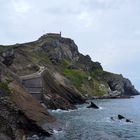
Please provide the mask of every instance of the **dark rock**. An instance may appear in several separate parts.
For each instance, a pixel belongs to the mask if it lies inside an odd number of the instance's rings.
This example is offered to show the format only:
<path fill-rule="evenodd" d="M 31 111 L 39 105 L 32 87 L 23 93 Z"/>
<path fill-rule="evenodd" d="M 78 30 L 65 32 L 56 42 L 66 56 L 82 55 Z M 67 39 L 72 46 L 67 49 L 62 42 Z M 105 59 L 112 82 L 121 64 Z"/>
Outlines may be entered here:
<path fill-rule="evenodd" d="M 6 65 L 6 66 L 10 66 L 12 64 L 15 57 L 14 54 L 14 50 L 13 49 L 9 49 L 3 52 L 2 53 L 1 57 L 2 55 L 2 63 Z"/>
<path fill-rule="evenodd" d="M 114 121 L 115 121 L 114 117 L 109 118 Z"/>
<path fill-rule="evenodd" d="M 1 133 L 0 134 L 0 140 L 13 140 L 5 134 Z"/>
<path fill-rule="evenodd" d="M 92 102 L 91 103 L 87 108 L 91 108 L 98 109 L 100 108 L 95 104 Z"/>
<path fill-rule="evenodd" d="M 125 119 L 125 117 L 119 114 L 118 117 L 119 120 Z"/>
<path fill-rule="evenodd" d="M 133 123 L 134 122 L 128 119 L 126 119 L 126 123 L 127 122 Z"/>
<path fill-rule="evenodd" d="M 100 63 L 98 62 L 93 62 L 90 57 L 89 55 L 84 56 L 84 55 L 79 53 L 78 56 L 78 61 L 75 62 L 75 66 L 79 66 L 79 68 L 85 71 L 90 71 L 90 72 L 95 70 L 98 69 L 103 70 L 103 69 Z"/>
<path fill-rule="evenodd" d="M 114 121 L 115 121 L 119 120 L 132 123 L 134 122 L 132 121 L 129 119 L 128 119 L 125 117 L 119 114 L 117 117 L 118 118 L 113 117 L 109 118 Z"/>

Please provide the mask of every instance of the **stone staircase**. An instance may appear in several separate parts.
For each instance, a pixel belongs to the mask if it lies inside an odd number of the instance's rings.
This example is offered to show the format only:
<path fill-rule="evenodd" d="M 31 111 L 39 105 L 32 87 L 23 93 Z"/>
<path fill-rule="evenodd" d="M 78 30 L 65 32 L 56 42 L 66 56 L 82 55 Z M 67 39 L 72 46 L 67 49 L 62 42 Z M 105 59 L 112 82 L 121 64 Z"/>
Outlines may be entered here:
<path fill-rule="evenodd" d="M 22 84 L 27 90 L 31 95 L 41 102 L 42 101 L 43 93 L 43 87 L 42 78 L 42 74 L 44 71 L 46 69 L 41 67 L 39 71 L 35 73 L 29 75 L 21 76 L 20 78 L 22 82 Z"/>

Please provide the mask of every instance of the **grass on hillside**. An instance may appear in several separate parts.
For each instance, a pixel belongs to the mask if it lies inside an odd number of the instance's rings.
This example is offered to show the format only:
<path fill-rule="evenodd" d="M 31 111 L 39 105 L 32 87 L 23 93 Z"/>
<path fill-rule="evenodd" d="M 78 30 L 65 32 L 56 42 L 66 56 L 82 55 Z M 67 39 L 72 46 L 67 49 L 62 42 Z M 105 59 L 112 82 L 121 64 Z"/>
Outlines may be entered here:
<path fill-rule="evenodd" d="M 90 72 L 85 72 L 81 70 L 73 69 L 64 69 L 63 73 L 71 82 L 83 95 L 87 95 L 85 94 L 92 96 L 103 96 L 105 94 L 105 90 L 104 89 L 100 89 L 100 82 L 96 79 L 99 73 L 100 75 L 101 73 L 102 72 L 98 70 L 94 72 L 88 73 Z M 91 78 L 91 80 L 88 80 L 89 75 Z M 106 87 L 106 84 L 105 85 Z"/>

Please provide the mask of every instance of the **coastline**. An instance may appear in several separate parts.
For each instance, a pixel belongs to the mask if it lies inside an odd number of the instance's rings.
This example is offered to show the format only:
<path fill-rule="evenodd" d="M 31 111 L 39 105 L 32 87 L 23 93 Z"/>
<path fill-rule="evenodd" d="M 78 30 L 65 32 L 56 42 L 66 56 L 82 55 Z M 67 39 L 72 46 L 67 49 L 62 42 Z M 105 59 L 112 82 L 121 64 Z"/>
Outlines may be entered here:
<path fill-rule="evenodd" d="M 94 96 L 90 97 L 86 97 L 86 102 L 87 100 L 98 99 L 130 99 L 136 97 L 134 96 L 138 96 L 139 95 L 136 95 L 132 96 L 112 96 L 100 97 Z"/>

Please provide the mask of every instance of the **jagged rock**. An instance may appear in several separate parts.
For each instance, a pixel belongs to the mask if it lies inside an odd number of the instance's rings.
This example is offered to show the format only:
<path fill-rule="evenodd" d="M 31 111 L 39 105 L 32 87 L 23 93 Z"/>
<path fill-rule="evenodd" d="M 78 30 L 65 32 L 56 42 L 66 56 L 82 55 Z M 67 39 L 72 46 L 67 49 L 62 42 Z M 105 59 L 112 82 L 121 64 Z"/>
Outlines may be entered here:
<path fill-rule="evenodd" d="M 125 117 L 119 114 L 118 117 L 119 120 L 125 119 Z"/>
<path fill-rule="evenodd" d="M 52 63 L 56 64 L 60 64 L 64 59 L 68 59 L 74 61 L 75 58 L 78 54 L 78 49 L 76 45 L 73 40 L 65 38 L 66 39 L 59 37 L 58 39 L 57 37 L 55 38 L 50 42 L 47 42 L 45 43 L 41 46 L 42 50 L 46 52 L 47 53 L 48 53 L 49 58 L 52 62 Z M 46 36 L 49 38 L 51 38 L 51 36 Z"/>
<path fill-rule="evenodd" d="M 115 121 L 119 120 L 131 123 L 133 123 L 133 121 L 132 121 L 129 119 L 128 119 L 125 117 L 119 114 L 118 114 L 117 118 L 113 117 L 109 118 L 114 121 Z"/>
<path fill-rule="evenodd" d="M 115 75 L 114 73 L 114 76 L 109 75 L 105 78 L 107 78 L 108 84 L 111 90 L 113 95 L 120 96 L 128 96 L 135 95 L 139 95 L 139 93 L 134 87 L 130 81 L 130 80 L 125 78 L 121 75 Z"/>
<path fill-rule="evenodd" d="M 75 109 L 77 108 L 73 105 L 77 103 L 79 103 L 80 104 L 85 102 L 85 101 L 80 95 L 80 94 L 73 89 L 69 87 L 66 84 L 65 78 L 64 80 L 59 74 L 59 77 L 55 75 L 52 75 L 47 69 L 44 73 L 43 77 L 44 89 L 44 102 L 48 108 L 55 109 L 66 109 L 64 110 L 71 109 Z"/>
<path fill-rule="evenodd" d="M 98 109 L 100 108 L 95 104 L 92 102 L 91 103 L 87 108 L 91 108 Z"/>
<path fill-rule="evenodd" d="M 44 94 L 44 96 L 43 101 L 47 108 L 50 109 L 56 110 L 57 109 L 67 110 L 70 109 L 76 109 L 76 106 L 72 105 L 74 104 L 69 104 L 71 103 L 64 98 L 56 94 L 54 95 L 49 95 L 51 94 L 47 95 Z"/>
<path fill-rule="evenodd" d="M 132 122 L 130 123 L 134 122 L 130 120 L 123 116 L 119 114 L 118 117 L 119 120 L 125 120 L 127 122 Z"/>
<path fill-rule="evenodd" d="M 0 114 L 0 123 L 1 127 L 0 128 L 0 133 L 2 133 L 6 136 L 4 137 L 10 137 L 8 138 L 22 140 L 23 137 L 28 135 L 29 134 L 42 133 L 44 135 L 49 136 L 50 134 L 44 129 L 38 125 L 37 125 L 35 121 L 31 119 L 29 119 L 29 116 L 25 115 L 21 109 L 17 107 L 14 103 L 10 103 L 12 102 L 8 100 L 10 99 L 5 99 L 8 101 L 6 102 L 2 102 L 4 101 L 0 99 L 0 109 L 1 107 Z"/>
<path fill-rule="evenodd" d="M 84 56 L 84 55 L 79 53 L 79 58 L 77 62 L 74 64 L 77 65 L 82 69 L 85 71 L 90 71 L 90 72 L 95 70 L 98 69 L 103 70 L 103 69 L 100 63 L 98 62 L 93 62 L 90 57 L 89 55 Z"/>
<path fill-rule="evenodd" d="M 126 119 L 126 123 L 127 122 L 133 123 L 134 122 L 128 119 Z"/>
<path fill-rule="evenodd" d="M 10 66 L 13 62 L 14 56 L 15 58 L 14 54 L 14 50 L 12 49 L 7 49 L 6 51 L 2 52 L 1 56 L 2 58 L 1 59 L 3 60 L 1 60 L 3 64 L 7 65 L 5 66 Z"/>

